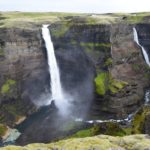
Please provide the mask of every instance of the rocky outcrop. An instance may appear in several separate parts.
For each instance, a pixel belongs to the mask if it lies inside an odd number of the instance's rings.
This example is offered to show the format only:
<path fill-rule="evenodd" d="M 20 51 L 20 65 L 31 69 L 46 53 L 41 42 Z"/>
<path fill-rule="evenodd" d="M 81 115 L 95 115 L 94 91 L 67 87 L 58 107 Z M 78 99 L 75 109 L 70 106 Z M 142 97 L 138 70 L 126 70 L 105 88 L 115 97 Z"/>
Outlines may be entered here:
<path fill-rule="evenodd" d="M 1 117 L 1 121 L 11 125 L 18 121 L 19 118 L 25 115 L 31 114 L 34 107 L 33 103 L 34 103 L 36 99 L 37 103 L 39 98 L 45 92 L 49 85 L 47 83 L 48 77 L 49 79 L 47 68 L 46 57 L 42 43 L 41 36 L 39 30 L 30 30 L 16 29 L 14 28 L 10 29 L 4 28 L 0 28 L 0 47 L 1 51 L 0 60 L 0 70 L 1 74 L 0 79 L 0 85 L 1 89 L 0 96 L 0 100 L 1 106 L 0 111 Z"/>
<path fill-rule="evenodd" d="M 149 27 L 150 29 L 150 24 L 146 24 L 142 23 L 137 25 L 136 26 L 136 30 L 137 28 L 138 35 L 140 42 L 141 45 L 143 45 L 149 55 L 150 58 L 150 32 Z"/>
<path fill-rule="evenodd" d="M 150 119 L 150 107 L 149 105 L 145 105 L 147 106 L 142 107 L 136 114 L 133 120 L 132 121 L 132 133 L 136 134 L 139 133 L 149 134 L 150 136 L 150 121 L 149 123 Z"/>
<path fill-rule="evenodd" d="M 118 81 L 123 81 L 127 83 L 127 85 L 121 90 L 115 93 L 108 93 L 102 97 L 97 96 L 96 101 L 96 102 L 99 106 L 99 110 L 102 110 L 102 114 L 106 116 L 109 114 L 109 117 L 126 118 L 128 113 L 129 114 L 135 112 L 139 106 L 143 103 L 144 103 L 144 89 L 149 86 L 149 70 L 143 58 L 141 50 L 134 41 L 133 34 L 133 25 L 121 24 L 119 25 L 112 25 L 111 30 L 111 41 L 112 45 L 111 49 L 112 59 L 112 65 L 108 67 L 112 78 Z"/>
<path fill-rule="evenodd" d="M 63 149 L 68 150 L 73 150 L 90 149 L 88 150 L 95 149 L 102 149 L 104 150 L 109 149 L 124 150 L 128 149 L 129 150 L 145 150 L 150 148 L 150 142 L 149 138 L 150 138 L 148 135 L 134 135 L 122 137 L 115 137 L 103 135 L 100 135 L 93 137 L 79 138 L 69 139 L 61 141 L 55 142 L 57 143 L 43 144 L 31 144 L 23 147 L 17 146 L 8 146 L 0 149 L 5 150 L 10 150 L 8 149 L 15 150 L 23 150 L 21 149 L 30 150 L 44 149 L 59 150 Z"/>

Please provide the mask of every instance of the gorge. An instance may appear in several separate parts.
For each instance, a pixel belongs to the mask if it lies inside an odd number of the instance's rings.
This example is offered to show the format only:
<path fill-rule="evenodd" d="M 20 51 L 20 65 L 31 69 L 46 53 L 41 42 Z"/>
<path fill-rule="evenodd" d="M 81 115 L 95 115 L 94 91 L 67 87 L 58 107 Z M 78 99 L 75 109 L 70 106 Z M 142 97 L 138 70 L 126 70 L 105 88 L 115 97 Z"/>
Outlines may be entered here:
<path fill-rule="evenodd" d="M 146 134 L 150 134 L 150 125 L 149 127 L 150 111 L 149 104 L 150 98 L 150 94 L 149 90 L 150 86 L 150 50 L 150 19 L 149 14 L 115 14 L 95 15 L 87 14 L 75 15 L 77 14 L 25 13 L 16 12 L 12 13 L 2 13 L 0 20 L 0 91 L 0 125 L 7 130 L 7 128 L 17 129 L 22 134 L 16 139 L 15 144 L 20 145 L 25 145 L 30 143 L 41 142 L 46 143 L 59 140 L 67 137 L 76 136 L 83 134 L 93 135 L 102 134 L 115 135 Z M 3 134 L 1 135 L 2 143 L 6 140 L 6 145 L 10 143 L 6 139 Z M 24 22 L 21 16 L 25 17 Z M 46 25 L 41 24 L 50 24 L 50 26 Z"/>

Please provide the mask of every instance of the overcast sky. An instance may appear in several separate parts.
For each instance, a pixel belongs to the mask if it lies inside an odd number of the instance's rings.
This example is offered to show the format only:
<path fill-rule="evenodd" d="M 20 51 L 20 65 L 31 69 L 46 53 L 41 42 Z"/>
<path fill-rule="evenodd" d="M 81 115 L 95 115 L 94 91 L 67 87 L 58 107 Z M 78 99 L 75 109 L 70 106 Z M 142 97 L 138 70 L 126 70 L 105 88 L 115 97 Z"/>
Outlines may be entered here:
<path fill-rule="evenodd" d="M 150 11 L 150 0 L 0 0 L 0 11 L 40 11 L 59 12 L 70 12 L 89 13 L 99 13 L 118 12 L 133 12 Z"/>

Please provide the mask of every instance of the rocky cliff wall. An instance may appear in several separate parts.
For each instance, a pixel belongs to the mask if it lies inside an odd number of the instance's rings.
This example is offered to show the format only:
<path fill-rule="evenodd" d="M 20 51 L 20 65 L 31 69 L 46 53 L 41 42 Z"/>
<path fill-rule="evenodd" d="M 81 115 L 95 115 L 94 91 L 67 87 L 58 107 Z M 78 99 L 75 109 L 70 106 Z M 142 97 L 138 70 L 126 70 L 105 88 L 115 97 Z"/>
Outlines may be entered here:
<path fill-rule="evenodd" d="M 33 103 L 41 94 L 45 92 L 45 89 L 48 89 L 47 79 L 49 78 L 47 69 L 46 56 L 44 51 L 42 47 L 42 42 L 40 32 L 40 30 L 30 30 L 14 29 L 2 28 L 0 31 L 0 49 L 1 53 L 0 58 L 0 73 L 1 71 L 0 80 L 1 90 L 0 94 L 1 110 L 2 121 L 5 120 L 4 122 L 8 119 L 10 123 L 13 119 L 13 122 L 17 120 L 21 116 L 30 113 L 34 107 Z M 11 119 L 6 118 L 10 116 Z"/>
<path fill-rule="evenodd" d="M 143 103 L 144 103 L 144 92 L 145 88 L 149 86 L 149 70 L 147 65 L 144 60 L 141 50 L 134 41 L 133 32 L 133 25 L 122 24 L 114 25 L 111 28 L 111 42 L 112 46 L 111 48 L 112 60 L 112 64 L 109 68 L 109 72 L 111 73 L 112 78 L 118 81 L 124 81 L 128 84 L 125 87 L 115 92 L 111 91 L 107 94 L 102 97 L 104 98 L 98 97 L 99 101 L 101 101 L 99 105 L 103 111 L 104 112 L 110 113 L 109 117 L 113 114 L 117 117 L 126 118 L 128 113 L 129 114 L 135 112 L 139 106 Z M 142 35 L 146 32 L 141 32 Z M 149 36 L 147 36 L 148 40 Z M 141 39 L 140 40 L 142 43 Z"/>
<path fill-rule="evenodd" d="M 73 97 L 73 112 L 79 116 L 84 112 L 88 112 L 88 119 L 117 118 L 125 118 L 129 114 L 137 110 L 144 101 L 144 91 L 149 85 L 149 70 L 145 63 L 140 49 L 133 40 L 133 33 L 132 29 L 133 25 L 124 24 L 108 25 L 58 24 L 52 24 L 50 29 L 57 59 L 60 70 L 62 84 L 65 91 Z M 35 29 L 12 29 L 0 28 L 0 35 L 0 85 L 1 89 L 0 98 L 1 105 L 0 110 L 1 117 L 0 122 L 12 126 L 21 118 L 37 111 L 37 106 L 43 105 L 50 96 L 49 77 L 46 54 L 46 50 L 42 38 L 40 28 L 36 27 Z M 31 126 L 26 132 L 28 133 L 22 138 L 26 140 L 26 135 L 32 137 L 31 141 L 43 141 L 42 136 L 44 134 L 49 134 L 49 132 L 44 131 L 40 131 L 37 136 L 32 132 L 35 126 Z M 94 80 L 97 76 L 99 80 L 107 91 L 97 92 L 97 87 Z M 142 28 L 137 25 L 139 35 L 150 39 L 143 25 Z M 39 127 L 44 127 L 40 119 L 40 125 L 34 130 L 39 131 Z M 27 143 L 30 142 L 30 139 L 23 142 Z M 47 123 L 47 131 L 50 130 Z M 142 43 L 148 47 L 150 45 Z M 103 78 L 101 81 L 101 73 Z M 50 137 L 49 135 L 44 137 Z M 140 40 L 142 42 L 141 37 Z"/>

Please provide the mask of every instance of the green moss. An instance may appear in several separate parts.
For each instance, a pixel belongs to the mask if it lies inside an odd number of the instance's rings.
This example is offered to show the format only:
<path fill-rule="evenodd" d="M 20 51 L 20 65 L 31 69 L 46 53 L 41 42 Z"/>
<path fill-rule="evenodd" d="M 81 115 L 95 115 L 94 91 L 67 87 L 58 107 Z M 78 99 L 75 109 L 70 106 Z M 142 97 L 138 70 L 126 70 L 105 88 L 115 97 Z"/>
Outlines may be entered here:
<path fill-rule="evenodd" d="M 70 137 L 74 137 L 73 138 L 75 137 L 80 138 L 86 137 L 93 136 L 92 129 L 90 128 L 91 129 L 87 129 L 79 131 Z"/>
<path fill-rule="evenodd" d="M 119 81 L 111 78 L 109 80 L 109 89 L 112 94 L 118 93 L 119 91 L 125 87 L 128 83 L 123 81 Z"/>
<path fill-rule="evenodd" d="M 143 131 L 145 119 L 147 115 L 150 115 L 150 107 L 149 106 L 145 106 L 137 113 L 132 121 L 132 132 L 136 134 L 142 133 Z"/>
<path fill-rule="evenodd" d="M 116 123 L 111 122 L 107 122 L 102 124 L 96 125 L 94 125 L 93 130 L 93 134 L 95 135 L 102 134 L 116 136 L 122 136 L 126 135 L 125 131 Z"/>
<path fill-rule="evenodd" d="M 112 58 L 109 58 L 105 61 L 104 66 L 107 67 L 111 66 L 113 62 Z"/>
<path fill-rule="evenodd" d="M 144 16 L 140 15 L 134 15 L 136 16 L 131 16 L 127 17 L 127 22 L 129 23 L 133 23 L 131 24 L 135 23 L 133 24 L 143 22 L 144 18 Z"/>
<path fill-rule="evenodd" d="M 140 71 L 142 66 L 139 64 L 132 64 L 132 67 L 134 71 Z"/>
<path fill-rule="evenodd" d="M 98 94 L 103 96 L 108 91 L 112 93 L 113 94 L 117 93 L 127 85 L 129 83 L 122 81 L 116 80 L 112 78 L 110 73 L 106 72 L 102 73 L 101 73 L 95 78 L 96 90 L 96 91 Z"/>
<path fill-rule="evenodd" d="M 3 56 L 4 55 L 4 51 L 1 47 L 0 49 L 0 56 Z"/>
<path fill-rule="evenodd" d="M 127 134 L 125 132 L 117 123 L 109 122 L 107 123 L 106 124 L 106 132 L 104 134 L 108 135 L 117 136 L 123 136 Z"/>
<path fill-rule="evenodd" d="M 27 112 L 28 111 L 24 109 L 27 109 L 23 107 L 25 106 L 22 104 L 22 101 L 18 100 L 14 101 L 10 101 L 9 103 L 5 104 L 0 107 L 0 123 L 5 123 L 10 126 L 12 126 L 21 118 L 26 116 Z"/>
<path fill-rule="evenodd" d="M 105 47 L 110 48 L 111 47 L 111 43 L 94 43 L 84 42 L 80 42 L 80 45 L 84 47 L 86 46 L 87 47 Z"/>
<path fill-rule="evenodd" d="M 1 94 L 6 94 L 10 93 L 11 89 L 12 88 L 16 85 L 16 81 L 11 79 L 9 79 L 2 85 L 1 90 Z"/>
<path fill-rule="evenodd" d="M 63 131 L 67 131 L 75 129 L 82 126 L 82 122 L 70 121 L 66 121 L 63 125 L 62 123 L 61 130 Z"/>
<path fill-rule="evenodd" d="M 65 140 L 62 140 L 55 142 L 47 144 L 40 143 L 30 144 L 22 147 L 20 146 L 15 146 L 11 145 L 1 148 L 4 150 L 55 150 L 53 149 L 62 150 L 148 150 L 150 146 L 150 141 L 148 136 L 142 135 L 134 135 L 122 137 L 116 137 L 105 135 L 98 135 L 98 136 L 82 138 L 73 138 Z"/>
<path fill-rule="evenodd" d="M 96 92 L 100 95 L 105 95 L 105 94 L 108 89 L 108 85 L 107 87 L 108 83 L 108 73 L 107 73 L 103 72 L 105 73 L 101 73 L 95 78 L 96 88 Z"/>
<path fill-rule="evenodd" d="M 72 137 L 80 138 L 94 136 L 100 134 L 110 135 L 115 136 L 122 136 L 126 135 L 126 133 L 123 128 L 121 128 L 117 123 L 109 122 L 105 122 L 107 123 L 98 124 L 94 124 L 93 127 L 92 127 L 88 129 L 78 131 L 78 132 L 71 136 Z"/>
<path fill-rule="evenodd" d="M 89 17 L 86 18 L 86 23 L 89 24 L 96 24 L 97 20 L 96 22 L 96 19 Z"/>
<path fill-rule="evenodd" d="M 68 31 L 72 24 L 68 22 L 61 24 L 61 26 L 59 28 L 55 29 L 52 30 L 52 35 L 53 35 L 58 38 L 59 37 L 64 37 L 65 33 Z"/>
<path fill-rule="evenodd" d="M 131 135 L 132 133 L 132 128 L 130 127 L 128 128 L 122 128 L 126 135 Z"/>
<path fill-rule="evenodd" d="M 143 115 L 139 115 L 137 114 L 134 118 L 133 123 L 132 121 L 133 128 L 133 132 L 135 133 L 139 133 L 137 134 L 141 133 L 141 130 L 143 126 L 144 120 L 144 116 Z"/>
<path fill-rule="evenodd" d="M 0 125 L 0 137 L 4 136 L 8 129 L 6 126 L 7 125 L 1 124 Z"/>
<path fill-rule="evenodd" d="M 7 112 L 16 118 L 16 121 L 19 116 L 19 114 L 18 113 L 20 112 L 17 111 L 17 107 L 16 109 L 15 105 L 8 105 L 3 107 L 6 111 L 7 109 Z"/>

